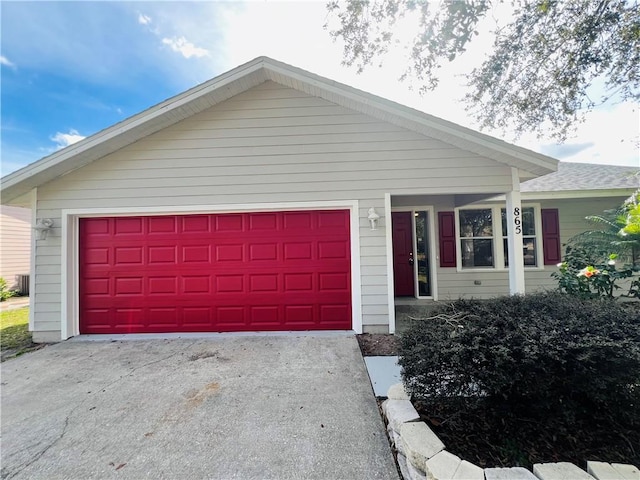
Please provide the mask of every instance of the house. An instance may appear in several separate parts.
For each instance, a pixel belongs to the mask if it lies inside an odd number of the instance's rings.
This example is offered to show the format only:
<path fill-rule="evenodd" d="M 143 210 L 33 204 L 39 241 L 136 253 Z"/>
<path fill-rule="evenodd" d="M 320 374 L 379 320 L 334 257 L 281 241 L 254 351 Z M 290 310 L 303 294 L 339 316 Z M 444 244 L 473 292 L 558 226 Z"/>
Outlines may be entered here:
<path fill-rule="evenodd" d="M 6 281 L 8 290 L 16 290 L 24 294 L 29 293 L 29 278 L 31 258 L 31 209 L 25 208 L 1 205 L 0 210 L 0 277 Z"/>
<path fill-rule="evenodd" d="M 565 215 L 553 197 L 524 204 L 520 184 L 556 171 L 558 161 L 262 56 L 2 178 L 3 204 L 31 206 L 37 219 L 53 221 L 46 239 L 35 240 L 35 275 L 31 325 L 35 341 L 56 341 L 80 334 L 166 332 L 297 330 L 352 330 L 358 333 L 395 331 L 394 304 L 405 296 L 435 300 L 461 295 L 491 295 L 526 292 L 541 285 L 548 275 L 546 264 L 557 264 L 564 233 L 557 230 Z M 504 200 L 480 208 L 479 202 L 501 196 Z M 503 209 L 506 232 L 498 225 Z"/>

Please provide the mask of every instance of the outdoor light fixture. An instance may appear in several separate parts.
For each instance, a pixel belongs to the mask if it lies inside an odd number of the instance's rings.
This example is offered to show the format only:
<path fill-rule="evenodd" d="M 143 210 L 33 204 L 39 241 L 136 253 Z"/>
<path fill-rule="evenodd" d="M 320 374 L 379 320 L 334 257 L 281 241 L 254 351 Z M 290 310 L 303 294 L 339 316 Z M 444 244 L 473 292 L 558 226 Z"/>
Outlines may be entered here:
<path fill-rule="evenodd" d="M 378 222 L 380 218 L 380 217 L 376 212 L 374 207 L 370 207 L 368 211 L 368 219 L 370 223 L 371 227 L 371 230 L 377 230 Z"/>
<path fill-rule="evenodd" d="M 42 218 L 44 219 L 38 219 L 35 226 L 33 228 L 36 233 L 36 240 L 46 240 L 48 233 L 52 228 L 54 223 L 52 219 Z"/>

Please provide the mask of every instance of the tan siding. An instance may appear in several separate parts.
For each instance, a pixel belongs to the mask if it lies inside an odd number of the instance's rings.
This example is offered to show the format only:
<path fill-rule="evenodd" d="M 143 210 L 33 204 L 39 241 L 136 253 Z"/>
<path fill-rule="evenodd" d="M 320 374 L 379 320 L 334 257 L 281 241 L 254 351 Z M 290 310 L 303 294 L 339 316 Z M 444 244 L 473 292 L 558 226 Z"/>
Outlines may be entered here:
<path fill-rule="evenodd" d="M 370 296 L 377 295 L 386 295 L 387 291 L 387 289 L 386 285 L 364 285 L 362 288 L 362 294 L 365 295 L 372 295 Z"/>
<path fill-rule="evenodd" d="M 362 297 L 363 325 L 386 325 L 388 320 L 384 200 L 384 193 L 398 194 L 408 192 L 440 194 L 463 193 L 499 193 L 508 190 L 511 180 L 509 168 L 477 155 L 305 94 L 270 83 L 265 83 L 67 175 L 38 188 L 38 209 L 60 224 L 60 209 L 162 207 L 264 203 L 339 201 L 359 200 L 361 271 Z M 51 242 L 39 242 L 37 249 L 38 273 L 35 290 L 46 300 L 53 300 L 54 284 L 60 280 L 60 232 L 56 229 Z M 49 325 L 49 317 L 38 314 L 60 311 L 60 302 L 46 301 L 36 310 L 36 329 L 41 329 L 43 319 Z M 371 205 L 383 216 L 378 231 L 371 231 L 366 216 Z"/>
<path fill-rule="evenodd" d="M 16 276 L 21 274 L 28 275 L 30 271 L 31 220 L 31 210 L 23 208 L 4 206 L 0 206 L 0 276 L 6 280 L 9 288 L 13 288 L 17 287 L 16 280 Z"/>

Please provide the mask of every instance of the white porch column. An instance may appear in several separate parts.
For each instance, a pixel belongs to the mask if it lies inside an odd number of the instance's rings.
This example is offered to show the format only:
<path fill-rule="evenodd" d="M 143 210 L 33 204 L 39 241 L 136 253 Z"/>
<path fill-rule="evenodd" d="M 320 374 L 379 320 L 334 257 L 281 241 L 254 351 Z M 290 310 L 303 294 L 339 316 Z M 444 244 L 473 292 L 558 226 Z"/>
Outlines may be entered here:
<path fill-rule="evenodd" d="M 517 168 L 511 168 L 512 180 L 512 190 L 506 194 L 507 240 L 508 249 L 509 279 L 510 294 L 524 294 L 525 290 L 524 268 L 523 247 L 522 222 L 522 210 L 519 178 Z"/>

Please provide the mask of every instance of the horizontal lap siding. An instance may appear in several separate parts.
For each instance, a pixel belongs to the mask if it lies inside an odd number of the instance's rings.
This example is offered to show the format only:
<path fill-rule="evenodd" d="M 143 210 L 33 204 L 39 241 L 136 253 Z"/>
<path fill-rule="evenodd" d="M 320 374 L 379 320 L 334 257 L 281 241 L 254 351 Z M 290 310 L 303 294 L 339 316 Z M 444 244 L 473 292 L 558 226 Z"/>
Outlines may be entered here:
<path fill-rule="evenodd" d="M 293 202 L 346 201 L 359 200 L 363 325 L 386 325 L 388 321 L 385 232 L 385 217 L 381 218 L 379 230 L 370 231 L 366 210 L 373 206 L 382 216 L 385 193 L 397 194 L 407 190 L 445 194 L 456 192 L 480 193 L 489 191 L 504 192 L 510 183 L 510 169 L 485 158 L 317 98 L 268 82 L 248 91 L 39 188 L 37 208 L 60 224 L 60 209 L 182 206 Z M 37 259 L 42 270 L 35 284 L 49 300 L 60 257 L 59 230 L 53 230 L 58 244 L 39 241 Z M 59 303 L 46 301 L 42 313 L 60 309 Z M 41 316 L 36 315 L 36 328 L 40 328 Z"/>
<path fill-rule="evenodd" d="M 541 202 L 541 208 L 559 208 L 559 214 L 561 242 L 564 244 L 572 237 L 583 231 L 597 229 L 597 226 L 587 221 L 585 217 L 591 215 L 600 215 L 605 210 L 613 209 L 619 207 L 628 197 L 610 197 L 590 199 L 556 200 L 548 200 Z"/>

